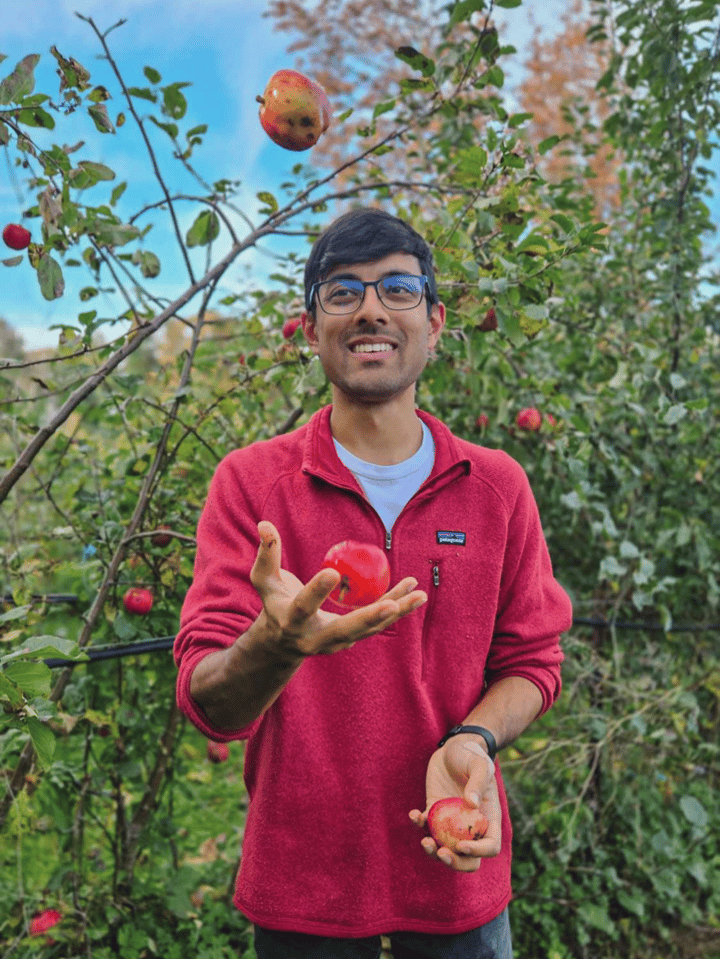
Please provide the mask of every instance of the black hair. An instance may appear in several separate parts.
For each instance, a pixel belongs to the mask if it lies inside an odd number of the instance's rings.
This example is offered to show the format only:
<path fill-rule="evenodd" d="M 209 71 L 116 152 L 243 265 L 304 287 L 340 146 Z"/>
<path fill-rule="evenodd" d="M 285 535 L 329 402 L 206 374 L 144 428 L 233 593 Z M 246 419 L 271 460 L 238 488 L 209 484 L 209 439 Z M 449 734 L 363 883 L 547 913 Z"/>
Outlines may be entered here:
<path fill-rule="evenodd" d="M 310 301 L 310 293 L 314 284 L 325 278 L 331 270 L 340 265 L 373 262 L 394 253 L 405 253 L 416 256 L 420 264 L 422 273 L 428 277 L 428 305 L 439 303 L 431 249 L 423 237 L 404 221 L 380 209 L 368 208 L 358 208 L 340 216 L 317 238 L 305 267 L 304 279 L 306 308 L 310 313 L 315 307 Z"/>

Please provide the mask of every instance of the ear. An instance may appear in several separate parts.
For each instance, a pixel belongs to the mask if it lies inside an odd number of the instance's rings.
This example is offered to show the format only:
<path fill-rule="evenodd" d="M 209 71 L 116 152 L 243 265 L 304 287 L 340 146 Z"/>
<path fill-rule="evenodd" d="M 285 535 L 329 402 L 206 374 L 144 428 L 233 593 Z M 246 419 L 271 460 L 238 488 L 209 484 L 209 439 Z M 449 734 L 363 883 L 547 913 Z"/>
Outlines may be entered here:
<path fill-rule="evenodd" d="M 317 354 L 319 350 L 319 344 L 317 336 L 317 325 L 314 315 L 310 312 L 304 312 L 301 316 L 301 323 L 304 335 L 308 344 L 311 348 L 314 354 Z"/>
<path fill-rule="evenodd" d="M 428 336 L 428 348 L 432 351 L 438 342 L 446 321 L 446 309 L 443 303 L 432 304 L 429 320 L 430 322 L 430 330 Z"/>

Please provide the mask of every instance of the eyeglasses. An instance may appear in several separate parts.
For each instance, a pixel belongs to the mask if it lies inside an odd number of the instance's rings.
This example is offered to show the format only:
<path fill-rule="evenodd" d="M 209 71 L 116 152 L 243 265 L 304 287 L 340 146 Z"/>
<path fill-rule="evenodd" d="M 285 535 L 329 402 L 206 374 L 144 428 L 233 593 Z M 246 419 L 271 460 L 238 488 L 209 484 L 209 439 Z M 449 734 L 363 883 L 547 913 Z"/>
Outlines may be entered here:
<path fill-rule="evenodd" d="M 374 287 L 381 302 L 392 310 L 407 310 L 418 306 L 421 302 L 429 279 L 424 275 L 395 274 L 375 281 L 363 281 L 339 276 L 314 284 L 310 292 L 310 305 L 317 290 L 319 304 L 326 313 L 339 315 L 352 313 L 359 308 L 364 299 L 365 291 L 368 286 Z"/>

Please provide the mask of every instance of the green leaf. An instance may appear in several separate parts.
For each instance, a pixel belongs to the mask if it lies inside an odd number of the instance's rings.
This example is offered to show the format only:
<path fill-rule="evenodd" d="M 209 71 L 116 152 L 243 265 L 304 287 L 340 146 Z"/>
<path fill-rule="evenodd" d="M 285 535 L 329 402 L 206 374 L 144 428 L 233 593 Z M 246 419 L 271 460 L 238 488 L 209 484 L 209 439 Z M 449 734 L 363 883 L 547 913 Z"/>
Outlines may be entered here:
<path fill-rule="evenodd" d="M 21 706 L 23 702 L 23 697 L 21 692 L 17 686 L 8 679 L 3 671 L 0 671 L 0 702 L 7 702 L 11 708 L 15 709 Z"/>
<path fill-rule="evenodd" d="M 40 259 L 37 268 L 38 279 L 42 295 L 45 299 L 50 301 L 58 298 L 64 294 L 65 284 L 61 268 L 55 259 L 49 254 L 44 254 Z"/>
<path fill-rule="evenodd" d="M 140 266 L 141 273 L 146 278 L 154 278 L 158 276 L 161 270 L 161 265 L 158 257 L 151 251 L 136 250 L 133 254 L 132 259 L 133 263 Z"/>
<path fill-rule="evenodd" d="M 155 124 L 159 128 L 166 132 L 171 139 L 175 140 L 178 135 L 179 129 L 177 125 L 173 123 L 164 123 L 158 120 L 154 117 L 150 115 L 149 120 Z"/>
<path fill-rule="evenodd" d="M 519 321 L 520 327 L 523 332 L 528 338 L 532 338 L 538 334 L 542 328 L 546 325 L 548 317 L 548 308 L 546 304 L 525 304 L 521 309 L 519 315 Z"/>
<path fill-rule="evenodd" d="M 279 207 L 278 201 L 272 193 L 268 192 L 259 192 L 257 195 L 258 200 L 266 206 L 260 212 L 264 214 L 271 214 L 277 211 Z"/>
<path fill-rule="evenodd" d="M 51 765 L 56 745 L 56 740 L 52 730 L 38 719 L 34 717 L 28 717 L 28 727 L 39 764 L 43 769 L 47 769 Z"/>
<path fill-rule="evenodd" d="M 0 83 L 0 105 L 20 102 L 34 90 L 35 84 L 34 70 L 40 59 L 40 55 L 28 55 L 19 62 L 11 74 Z"/>
<path fill-rule="evenodd" d="M 452 7 L 448 26 L 453 27 L 462 22 L 469 20 L 473 13 L 486 10 L 487 5 L 485 0 L 458 0 Z"/>
<path fill-rule="evenodd" d="M 557 135 L 553 135 L 541 141 L 537 149 L 540 154 L 544 155 L 551 149 L 560 142 L 562 138 Z"/>
<path fill-rule="evenodd" d="M 132 88 L 128 88 L 128 93 L 133 96 L 140 98 L 145 99 L 154 103 L 157 102 L 157 96 L 154 92 L 147 88 L 130 87 Z"/>
<path fill-rule="evenodd" d="M 78 648 L 76 641 L 53 635 L 37 635 L 24 640 L 20 647 L 2 658 L 3 663 L 25 660 L 29 661 L 50 658 L 69 658 L 83 661 L 87 658 Z"/>
<path fill-rule="evenodd" d="M 395 56 L 402 61 L 408 64 L 413 69 L 420 71 L 424 77 L 428 77 L 434 74 L 436 67 L 435 62 L 424 54 L 412 47 L 408 46 L 404 46 L 395 50 Z"/>
<path fill-rule="evenodd" d="M 155 84 L 159 84 L 162 79 L 161 74 L 155 69 L 151 67 L 145 66 L 143 71 L 145 76 L 151 83 Z"/>
<path fill-rule="evenodd" d="M 682 812 L 686 819 L 693 825 L 701 829 L 707 828 L 709 819 L 708 814 L 704 806 L 694 797 L 689 795 L 680 797 L 679 804 Z"/>
<path fill-rule="evenodd" d="M 375 120 L 379 116 L 392 110 L 396 104 L 396 99 L 391 100 L 376 104 L 376 105 L 373 111 L 372 119 Z"/>
<path fill-rule="evenodd" d="M 55 129 L 55 121 L 53 117 L 45 111 L 38 107 L 19 110 L 16 120 L 26 126 L 38 128 L 51 129 Z"/>
<path fill-rule="evenodd" d="M 105 104 L 102 103 L 93 105 L 88 108 L 88 112 L 95 125 L 96 129 L 102 133 L 114 133 L 115 129 L 107 111 Z"/>
<path fill-rule="evenodd" d="M 114 206 L 126 190 L 127 186 L 127 181 L 124 181 L 116 186 L 112 192 L 110 202 L 111 206 Z"/>
<path fill-rule="evenodd" d="M 22 690 L 26 697 L 30 699 L 37 697 L 46 697 L 50 695 L 52 674 L 50 668 L 42 662 L 33 662 L 25 660 L 21 660 L 11 663 L 4 671 L 5 676 Z"/>
<path fill-rule="evenodd" d="M 532 113 L 518 113 L 511 116 L 508 122 L 508 126 L 511 128 L 516 128 L 521 126 L 528 120 L 532 119 L 535 115 Z"/>
<path fill-rule="evenodd" d="M 522 0 L 496 0 L 496 6 L 508 9 L 520 7 L 522 3 Z"/>
<path fill-rule="evenodd" d="M 103 164 L 89 161 L 81 161 L 75 169 L 71 171 L 68 177 L 71 187 L 79 189 L 85 189 L 93 186 L 100 182 L 113 180 L 116 176 L 115 172 L 110 168 Z"/>
<path fill-rule="evenodd" d="M 0 615 L 0 624 L 13 621 L 20 619 L 24 619 L 31 608 L 30 604 L 21 606 L 13 607 Z"/>
<path fill-rule="evenodd" d="M 220 228 L 219 218 L 214 211 L 203 211 L 197 217 L 186 236 L 186 241 L 189 247 L 202 246 L 207 245 L 219 236 Z"/>
<path fill-rule="evenodd" d="M 180 120 L 185 116 L 187 109 L 187 101 L 184 95 L 180 92 L 182 87 L 191 85 L 186 82 L 179 82 L 168 86 L 163 89 L 163 103 L 162 110 L 164 114 L 175 120 Z"/>
<path fill-rule="evenodd" d="M 590 903 L 585 903 L 578 906 L 578 913 L 581 919 L 588 925 L 601 931 L 614 938 L 618 935 L 614 924 L 608 915 L 606 910 L 598 905 Z"/>
<path fill-rule="evenodd" d="M 676 404 L 669 407 L 663 418 L 663 423 L 670 426 L 675 425 L 688 415 L 688 411 L 685 404 Z"/>

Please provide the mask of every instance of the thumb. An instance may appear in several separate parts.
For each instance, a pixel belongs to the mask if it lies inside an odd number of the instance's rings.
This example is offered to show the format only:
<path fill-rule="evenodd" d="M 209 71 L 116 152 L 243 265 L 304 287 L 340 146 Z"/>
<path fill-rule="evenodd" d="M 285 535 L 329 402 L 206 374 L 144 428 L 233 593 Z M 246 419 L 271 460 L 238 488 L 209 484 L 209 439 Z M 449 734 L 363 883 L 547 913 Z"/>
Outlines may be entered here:
<path fill-rule="evenodd" d="M 463 793 L 463 797 L 467 805 L 477 808 L 488 787 L 494 775 L 494 763 L 481 747 L 477 746 L 473 753 L 477 748 L 478 759 L 471 764 L 469 771 L 469 777 Z"/>
<path fill-rule="evenodd" d="M 257 555 L 251 573 L 251 580 L 255 586 L 257 577 L 264 579 L 274 573 L 279 573 L 281 561 L 281 543 L 280 536 L 275 526 L 270 521 L 260 521 L 257 526 L 260 539 Z"/>

